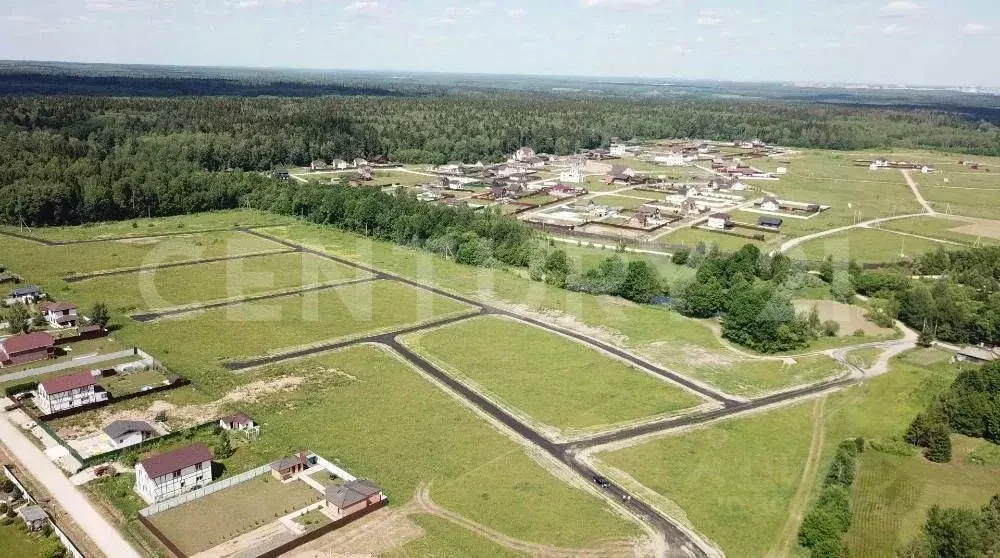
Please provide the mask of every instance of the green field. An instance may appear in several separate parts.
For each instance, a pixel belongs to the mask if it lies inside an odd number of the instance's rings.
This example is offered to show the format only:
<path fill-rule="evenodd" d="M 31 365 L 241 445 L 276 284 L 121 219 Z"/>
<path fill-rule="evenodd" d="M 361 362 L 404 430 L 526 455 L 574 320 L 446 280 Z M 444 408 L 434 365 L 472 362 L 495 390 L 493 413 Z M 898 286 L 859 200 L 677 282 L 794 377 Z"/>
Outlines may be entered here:
<path fill-rule="evenodd" d="M 467 305 L 391 281 L 382 280 L 309 293 L 292 295 L 255 303 L 246 303 L 131 327 L 119 333 L 120 337 L 133 341 L 158 358 L 168 369 L 183 371 L 203 389 L 217 382 L 231 385 L 232 380 L 220 377 L 220 365 L 227 360 L 257 356 L 326 341 L 392 329 L 470 310 Z"/>
<path fill-rule="evenodd" d="M 851 556 L 891 556 L 919 535 L 930 506 L 978 508 L 987 503 L 992 495 L 1000 493 L 1000 464 L 979 464 L 966 462 L 966 456 L 979 447 L 997 447 L 987 441 L 953 436 L 953 462 L 945 464 L 930 463 L 918 453 L 908 456 L 894 455 L 870 451 L 861 456 L 859 471 L 852 492 L 852 507 L 855 518 L 844 540 Z"/>
<path fill-rule="evenodd" d="M 17 517 L 11 525 L 0 525 L 0 556 L 22 558 L 45 558 L 49 555 L 47 549 L 60 546 L 59 541 L 36 534 L 27 531 L 21 519 Z"/>
<path fill-rule="evenodd" d="M 26 282 L 40 284 L 58 299 L 63 291 L 64 283 L 57 279 L 76 274 L 143 266 L 152 266 L 175 262 L 220 257 L 226 257 L 285 249 L 280 245 L 261 238 L 236 231 L 196 233 L 147 239 L 116 240 L 73 245 L 43 246 L 33 242 L 7 237 L 0 237 L 0 253 L 4 254 L 6 265 L 14 272 L 24 277 Z M 94 234 L 99 234 L 104 229 L 96 229 Z"/>
<path fill-rule="evenodd" d="M 483 317 L 408 336 L 404 340 L 406 344 L 440 364 L 449 373 L 470 382 L 492 398 L 504 402 L 521 414 L 566 433 L 608 426 L 640 418 L 673 413 L 699 404 L 699 399 L 676 386 L 654 378 L 617 360 L 555 334 L 505 318 Z"/>
<path fill-rule="evenodd" d="M 891 221 L 883 224 L 882 228 L 886 229 L 953 241 L 965 244 L 974 244 L 978 241 L 982 244 L 1000 244 L 1000 240 L 986 236 L 969 234 L 954 230 L 974 223 L 960 218 L 951 218 L 947 216 L 922 216 L 913 218 Z M 959 249 L 959 246 L 945 246 L 946 249 Z"/>
<path fill-rule="evenodd" d="M 629 537 L 638 534 L 638 527 L 616 514 L 593 495 L 571 487 L 542 468 L 521 448 L 393 355 L 371 346 L 360 346 L 254 372 L 255 381 L 293 376 L 303 379 L 297 388 L 273 393 L 254 402 L 242 402 L 225 410 L 242 410 L 264 425 L 259 439 L 241 447 L 226 467 L 235 473 L 307 447 L 355 475 L 371 479 L 384 489 L 392 506 L 401 506 L 411 499 L 419 485 L 430 483 L 430 495 L 437 504 L 512 537 L 535 542 L 571 547 L 586 546 L 601 540 Z"/>
<path fill-rule="evenodd" d="M 635 209 L 643 205 L 649 201 L 645 199 L 641 199 L 619 195 L 602 195 L 592 198 L 592 201 L 597 204 L 626 209 Z"/>
<path fill-rule="evenodd" d="M 598 456 L 606 465 L 629 475 L 680 507 L 694 527 L 720 545 L 729 556 L 763 556 L 777 541 L 808 458 L 810 434 L 814 422 L 815 402 L 806 402 L 799 405 L 720 423 Z M 911 420 L 935 394 L 947 388 L 956 371 L 949 364 L 917 365 L 928 355 L 915 351 L 893 361 L 892 372 L 828 396 L 823 411 L 823 446 L 816 469 L 818 475 L 824 474 L 838 441 L 859 436 L 874 440 L 902 434 Z M 817 479 L 810 478 L 806 486 L 813 486 Z"/>
<path fill-rule="evenodd" d="M 219 491 L 183 505 L 165 511 L 153 516 L 150 521 L 186 554 L 191 555 L 210 548 L 271 522 L 282 516 L 322 500 L 322 494 L 300 481 L 283 483 L 275 479 L 268 473 L 248 481 Z"/>
<path fill-rule="evenodd" d="M 71 241 L 187 233 L 192 233 L 200 231 L 226 229 L 236 227 L 253 227 L 277 225 L 294 222 L 293 218 L 271 213 L 252 210 L 227 210 L 169 217 L 145 218 L 117 221 L 87 223 L 80 226 L 27 228 L 0 226 L 0 232 L 18 233 L 53 241 Z"/>
<path fill-rule="evenodd" d="M 105 378 L 101 378 L 97 383 L 105 388 L 113 397 L 119 397 L 140 391 L 144 386 L 157 387 L 162 386 L 166 376 L 161 372 L 157 370 L 137 370 Z"/>
<path fill-rule="evenodd" d="M 814 261 L 820 261 L 831 255 L 837 261 L 847 261 L 852 259 L 860 263 L 892 263 L 916 257 L 926 252 L 937 250 L 939 246 L 949 249 L 959 248 L 956 246 L 915 237 L 896 234 L 890 231 L 861 228 L 846 231 L 808 241 L 798 246 L 789 252 L 790 257 L 798 257 Z"/>
<path fill-rule="evenodd" d="M 306 253 L 285 253 L 272 255 L 171 268 L 145 272 L 95 278 L 68 284 L 61 296 L 87 306 L 97 301 L 107 301 L 112 312 L 129 313 L 139 309 L 145 310 L 172 307 L 286 290 L 307 285 L 328 284 L 369 277 L 369 273 Z"/>

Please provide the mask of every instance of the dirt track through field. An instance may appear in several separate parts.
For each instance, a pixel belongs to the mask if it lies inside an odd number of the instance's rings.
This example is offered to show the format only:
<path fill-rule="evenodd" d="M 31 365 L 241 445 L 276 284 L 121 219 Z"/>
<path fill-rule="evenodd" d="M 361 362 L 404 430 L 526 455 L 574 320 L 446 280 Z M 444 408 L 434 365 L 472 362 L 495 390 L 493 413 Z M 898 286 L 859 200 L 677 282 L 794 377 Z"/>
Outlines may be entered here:
<path fill-rule="evenodd" d="M 826 400 L 825 396 L 816 400 L 814 405 L 812 438 L 806 462 L 799 485 L 789 507 L 789 511 L 787 519 L 771 549 L 767 552 L 766 557 L 782 557 L 789 556 L 796 541 L 799 528 L 809 503 L 816 479 L 825 436 L 824 411 Z"/>

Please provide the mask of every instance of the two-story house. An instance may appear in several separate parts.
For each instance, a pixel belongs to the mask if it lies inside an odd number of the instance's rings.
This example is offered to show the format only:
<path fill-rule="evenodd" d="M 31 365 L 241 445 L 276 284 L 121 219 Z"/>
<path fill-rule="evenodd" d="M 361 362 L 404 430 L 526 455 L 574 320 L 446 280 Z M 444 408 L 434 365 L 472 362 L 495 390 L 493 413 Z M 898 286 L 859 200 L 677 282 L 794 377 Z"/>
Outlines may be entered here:
<path fill-rule="evenodd" d="M 78 373 L 47 379 L 40 382 L 36 391 L 35 404 L 43 414 L 48 414 L 94 403 L 102 402 L 108 400 L 108 392 L 98 386 L 94 377 L 88 370 Z"/>
<path fill-rule="evenodd" d="M 45 302 L 41 305 L 44 319 L 52 327 L 57 328 L 76 327 L 80 322 L 80 317 L 77 312 L 77 306 L 68 302 L 51 302 Z"/>
<path fill-rule="evenodd" d="M 135 465 L 136 491 L 149 503 L 159 502 L 204 486 L 212 481 L 212 453 L 204 443 L 195 443 L 143 459 Z"/>

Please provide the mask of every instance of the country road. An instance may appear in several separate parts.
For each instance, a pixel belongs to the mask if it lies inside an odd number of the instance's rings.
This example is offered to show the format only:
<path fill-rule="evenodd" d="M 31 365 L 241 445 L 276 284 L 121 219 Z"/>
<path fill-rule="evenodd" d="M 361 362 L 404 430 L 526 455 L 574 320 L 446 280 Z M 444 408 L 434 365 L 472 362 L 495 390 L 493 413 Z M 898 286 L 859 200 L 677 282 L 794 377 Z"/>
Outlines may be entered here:
<path fill-rule="evenodd" d="M 91 504 L 51 461 L 19 431 L 18 427 L 10 422 L 5 413 L 0 413 L 0 440 L 22 464 L 25 471 L 29 471 L 58 502 L 65 511 L 72 516 L 74 521 L 101 550 L 107 556 L 113 558 L 136 558 L 140 556 L 122 536 Z"/>
<path fill-rule="evenodd" d="M 881 217 L 861 222 L 851 225 L 847 225 L 821 231 L 807 235 L 791 239 L 781 244 L 776 252 L 784 253 L 808 241 L 857 228 L 866 228 L 878 224 L 890 221 L 927 215 L 926 213 L 916 213 L 887 217 Z"/>

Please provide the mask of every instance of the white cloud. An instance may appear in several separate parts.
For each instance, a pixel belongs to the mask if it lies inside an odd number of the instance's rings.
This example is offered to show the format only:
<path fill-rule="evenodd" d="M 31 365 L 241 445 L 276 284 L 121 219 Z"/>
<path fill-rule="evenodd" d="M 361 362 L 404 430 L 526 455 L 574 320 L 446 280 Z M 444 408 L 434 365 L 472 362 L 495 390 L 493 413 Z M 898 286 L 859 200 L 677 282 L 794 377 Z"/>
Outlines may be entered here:
<path fill-rule="evenodd" d="M 919 15 L 925 12 L 924 8 L 910 0 L 893 0 L 885 5 L 882 9 L 883 15 L 890 16 L 908 16 Z"/>
<path fill-rule="evenodd" d="M 911 32 L 909 28 L 905 26 L 900 24 L 893 23 L 886 25 L 883 29 L 883 33 L 887 35 L 892 35 L 896 36 L 903 35 L 909 35 Z"/>
<path fill-rule="evenodd" d="M 698 25 L 709 26 L 713 26 L 718 25 L 722 23 L 721 19 L 717 17 L 707 15 L 699 16 L 696 22 Z"/>
<path fill-rule="evenodd" d="M 980 35 L 985 34 L 990 30 L 986 25 L 979 23 L 967 23 L 963 28 L 963 33 L 969 35 Z"/>
<path fill-rule="evenodd" d="M 85 8 L 89 10 L 115 12 L 134 11 L 141 8 L 141 3 L 136 0 L 86 0 Z"/>
<path fill-rule="evenodd" d="M 377 1 L 367 0 L 358 0 L 344 7 L 343 10 L 348 13 L 353 14 L 373 15 L 378 13 L 380 9 L 380 5 Z"/>
<path fill-rule="evenodd" d="M 237 3 L 237 7 L 243 9 L 249 9 L 259 7 L 263 4 L 260 0 L 241 0 Z"/>
<path fill-rule="evenodd" d="M 652 6 L 658 4 L 662 0 L 581 0 L 581 3 L 586 6 L 595 7 L 629 8 Z"/>
<path fill-rule="evenodd" d="M 11 22 L 16 23 L 35 23 L 40 22 L 38 18 L 33 16 L 17 15 L 7 15 L 9 16 L 4 16 L 0 19 Z"/>
<path fill-rule="evenodd" d="M 526 16 L 527 12 L 524 8 L 518 8 L 511 9 L 507 12 L 508 16 L 515 19 L 520 19 Z"/>
<path fill-rule="evenodd" d="M 689 54 L 691 51 L 691 49 L 685 46 L 681 45 L 674 45 L 671 49 L 672 52 L 680 54 Z"/>

